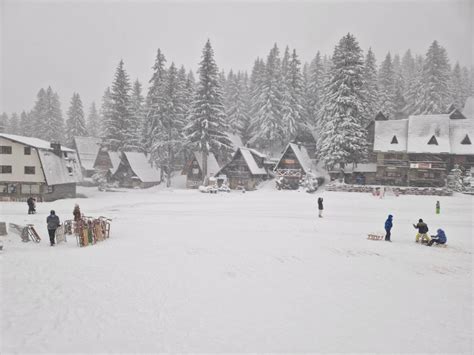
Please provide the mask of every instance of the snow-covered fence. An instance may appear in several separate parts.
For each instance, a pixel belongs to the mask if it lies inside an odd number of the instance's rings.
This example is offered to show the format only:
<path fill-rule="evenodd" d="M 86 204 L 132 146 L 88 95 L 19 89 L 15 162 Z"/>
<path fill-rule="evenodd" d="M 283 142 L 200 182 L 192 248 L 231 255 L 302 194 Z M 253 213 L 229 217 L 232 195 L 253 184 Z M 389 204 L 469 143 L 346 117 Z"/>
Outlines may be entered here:
<path fill-rule="evenodd" d="M 447 196 L 452 196 L 452 191 L 446 188 L 439 188 L 429 187 L 425 188 L 415 187 L 391 187 L 396 194 L 403 195 L 426 195 Z M 350 192 L 373 193 L 374 189 L 378 188 L 387 187 L 385 186 L 363 185 L 337 184 L 331 183 L 327 184 L 325 189 L 328 191 Z"/>

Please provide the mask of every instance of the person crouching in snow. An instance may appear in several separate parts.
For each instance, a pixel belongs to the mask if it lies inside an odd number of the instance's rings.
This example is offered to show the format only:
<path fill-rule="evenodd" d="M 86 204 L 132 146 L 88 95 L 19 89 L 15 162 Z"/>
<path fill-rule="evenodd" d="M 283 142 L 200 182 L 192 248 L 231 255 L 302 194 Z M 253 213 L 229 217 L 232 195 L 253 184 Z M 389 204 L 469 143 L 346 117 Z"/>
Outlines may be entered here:
<path fill-rule="evenodd" d="M 437 231 L 437 235 L 435 236 L 431 236 L 431 240 L 428 242 L 428 246 L 432 246 L 435 243 L 440 244 L 444 244 L 447 242 L 447 238 L 444 231 L 442 229 L 438 229 Z"/>
<path fill-rule="evenodd" d="M 391 242 L 391 238 L 390 240 L 391 235 L 391 231 L 393 224 L 392 222 L 393 216 L 390 214 L 385 222 L 385 230 L 386 232 L 385 241 L 387 241 Z"/>
<path fill-rule="evenodd" d="M 417 244 L 420 240 L 421 237 L 421 243 L 423 243 L 423 241 L 429 242 L 430 240 L 430 238 L 427 233 L 429 229 L 426 223 L 424 223 L 422 219 L 419 219 L 419 221 L 417 225 L 413 224 L 414 228 L 418 229 L 418 232 L 416 236 L 416 240 Z"/>
<path fill-rule="evenodd" d="M 318 199 L 318 207 L 319 215 L 318 213 L 319 218 L 320 218 L 324 217 L 322 216 L 323 210 L 323 199 L 324 198 L 320 197 Z"/>

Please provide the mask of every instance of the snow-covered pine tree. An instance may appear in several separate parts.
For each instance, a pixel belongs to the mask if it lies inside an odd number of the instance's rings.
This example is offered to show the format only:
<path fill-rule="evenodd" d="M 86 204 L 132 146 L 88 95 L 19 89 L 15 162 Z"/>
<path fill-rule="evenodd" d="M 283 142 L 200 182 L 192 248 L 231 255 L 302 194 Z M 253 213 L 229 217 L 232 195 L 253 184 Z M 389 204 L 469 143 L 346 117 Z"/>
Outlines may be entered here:
<path fill-rule="evenodd" d="M 394 98 L 393 105 L 394 109 L 393 116 L 394 119 L 405 118 L 405 114 L 406 102 L 404 95 L 404 89 L 405 85 L 404 80 L 400 58 L 398 54 L 395 54 L 393 61 L 394 85 Z"/>
<path fill-rule="evenodd" d="M 31 120 L 31 124 L 29 128 L 29 132 L 32 137 L 43 138 L 42 135 L 43 130 L 42 125 L 45 120 L 47 103 L 46 95 L 46 91 L 42 87 L 37 94 L 37 98 L 35 102 L 34 106 L 30 115 Z"/>
<path fill-rule="evenodd" d="M 239 72 L 234 75 L 231 70 L 228 75 L 227 84 L 227 103 L 226 112 L 228 120 L 229 132 L 236 135 L 241 136 L 249 122 L 248 105 L 246 101 L 246 96 L 245 85 L 243 81 L 243 74 Z"/>
<path fill-rule="evenodd" d="M 89 136 L 96 137 L 100 137 L 100 135 L 101 119 L 99 115 L 96 107 L 95 102 L 92 102 L 90 107 L 89 110 L 86 122 L 86 127 L 87 135 Z"/>
<path fill-rule="evenodd" d="M 308 84 L 307 94 L 308 118 L 309 124 L 317 130 L 317 124 L 319 112 L 321 108 L 324 91 L 325 69 L 322 60 L 320 52 L 318 51 L 315 57 L 311 62 L 308 69 Z"/>
<path fill-rule="evenodd" d="M 254 114 L 252 124 L 252 130 L 254 135 L 252 139 L 260 149 L 267 150 L 273 150 L 277 148 L 281 148 L 285 143 L 285 135 L 282 117 L 282 105 L 283 91 L 282 66 L 277 45 L 275 44 L 268 55 L 264 75 L 259 92 L 259 94 L 254 103 L 253 110 Z"/>
<path fill-rule="evenodd" d="M 378 79 L 379 95 L 379 110 L 387 117 L 392 118 L 395 110 L 394 104 L 395 96 L 395 81 L 394 74 L 393 65 L 390 52 L 388 53 L 385 58 L 380 67 L 379 72 Z"/>
<path fill-rule="evenodd" d="M 33 123 L 31 119 L 31 115 L 28 115 L 24 110 L 20 115 L 19 131 L 19 135 L 27 136 L 31 136 L 32 134 L 33 127 Z"/>
<path fill-rule="evenodd" d="M 9 123 L 8 114 L 4 112 L 0 115 L 0 133 L 7 133 L 9 129 Z"/>
<path fill-rule="evenodd" d="M 130 110 L 131 106 L 131 100 L 130 93 L 131 87 L 128 76 L 124 68 L 124 62 L 121 60 L 116 70 L 113 84 L 112 85 L 110 98 L 111 100 L 111 120 L 107 120 L 104 135 L 104 144 L 112 151 L 133 151 L 138 150 L 135 140 L 135 127 L 134 127 Z"/>
<path fill-rule="evenodd" d="M 133 136 L 133 144 L 136 148 L 133 150 L 140 150 L 138 149 L 141 145 L 142 135 L 144 129 L 145 121 L 144 116 L 145 118 L 144 109 L 145 101 L 142 92 L 142 85 L 137 78 L 133 85 L 131 96 L 131 117 Z"/>
<path fill-rule="evenodd" d="M 36 118 L 37 119 L 36 128 L 40 138 L 53 142 L 59 142 L 64 144 L 66 140 L 65 137 L 64 122 L 60 105 L 60 100 L 58 94 L 54 92 L 50 86 L 44 93 L 44 98 L 39 100 L 43 100 L 39 105 Z"/>
<path fill-rule="evenodd" d="M 471 88 L 474 83 L 471 83 L 470 78 L 470 73 L 468 68 L 464 66 L 461 69 L 461 81 L 463 104 L 464 105 L 468 97 L 474 95 L 474 92 L 471 92 Z"/>
<path fill-rule="evenodd" d="M 365 58 L 363 75 L 364 79 L 365 103 L 365 110 L 364 125 L 368 124 L 369 122 L 373 120 L 378 112 L 378 91 L 377 70 L 376 59 L 374 53 L 370 47 Z"/>
<path fill-rule="evenodd" d="M 349 163 L 357 163 L 365 156 L 366 140 L 366 131 L 362 125 L 364 110 L 363 74 L 364 66 L 362 52 L 357 41 L 354 36 L 349 33 L 338 42 L 332 58 L 333 63 L 328 84 L 325 89 L 325 96 L 322 109 L 322 130 L 318 145 L 318 156 L 328 169 L 338 164 L 343 166 Z"/>
<path fill-rule="evenodd" d="M 213 50 L 209 39 L 203 48 L 202 59 L 199 65 L 199 81 L 190 117 L 190 121 L 186 129 L 186 133 L 192 149 L 197 149 L 202 153 L 203 159 L 202 165 L 203 175 L 207 176 L 207 158 L 210 151 L 216 155 L 222 152 L 230 152 L 232 148 L 232 144 L 227 135 L 227 130 L 225 110 L 223 103 L 223 97 L 219 82 L 218 68 L 215 62 Z"/>
<path fill-rule="evenodd" d="M 401 73 L 403 78 L 404 88 L 403 96 L 406 98 L 410 80 L 413 76 L 415 73 L 415 61 L 414 57 L 413 57 L 410 49 L 408 49 L 405 53 L 402 59 L 401 64 Z"/>
<path fill-rule="evenodd" d="M 265 75 L 265 64 L 263 60 L 259 58 L 257 58 L 254 63 L 251 74 L 250 79 L 249 87 L 250 105 L 250 115 L 253 119 L 255 117 L 258 111 L 258 105 L 257 107 L 258 98 L 260 95 Z M 253 136 L 252 125 L 249 128 L 249 132 L 251 137 Z"/>
<path fill-rule="evenodd" d="M 415 62 L 412 76 L 410 78 L 407 85 L 407 90 L 405 96 L 407 103 L 405 111 L 407 115 L 412 115 L 421 114 L 420 110 L 421 104 L 423 97 L 423 89 L 422 91 L 423 83 L 422 79 L 423 73 L 423 66 L 424 60 L 422 56 L 418 56 L 415 58 Z"/>
<path fill-rule="evenodd" d="M 70 104 L 67 114 L 68 117 L 66 121 L 66 143 L 69 147 L 73 147 L 73 141 L 75 136 L 87 136 L 87 132 L 84 115 L 82 102 L 78 93 L 73 93 Z"/>
<path fill-rule="evenodd" d="M 171 178 L 173 173 L 177 167 L 177 159 L 183 150 L 184 144 L 184 137 L 183 132 L 186 109 L 182 101 L 182 84 L 178 77 L 178 72 L 173 62 L 167 71 L 166 79 L 164 83 L 164 90 L 162 91 L 164 104 L 160 121 L 159 130 L 152 135 L 153 138 L 151 148 L 151 160 L 160 166 L 166 178 L 167 187 L 171 187 Z"/>
<path fill-rule="evenodd" d="M 423 81 L 422 92 L 423 96 L 418 111 L 423 114 L 434 114 L 445 113 L 450 105 L 450 100 L 451 96 L 449 88 L 450 72 L 450 66 L 446 51 L 443 47 L 439 45 L 437 41 L 434 41 L 428 50 L 423 68 L 422 83 Z"/>
<path fill-rule="evenodd" d="M 251 106 L 250 97 L 249 78 L 247 72 L 239 72 L 237 78 L 240 90 L 240 94 L 242 102 L 242 112 L 245 113 L 241 115 L 241 124 L 240 137 L 244 145 L 250 140 L 251 136 L 250 125 L 251 127 L 251 118 L 250 114 Z"/>
<path fill-rule="evenodd" d="M 12 114 L 9 121 L 9 133 L 17 135 L 21 134 L 20 133 L 19 121 L 19 117 L 17 113 L 12 113 Z"/>
<path fill-rule="evenodd" d="M 463 89 L 463 81 L 460 64 L 457 62 L 454 67 L 451 73 L 450 82 L 451 103 L 455 105 L 456 108 L 460 109 L 463 107 L 465 99 Z"/>
<path fill-rule="evenodd" d="M 288 142 L 294 140 L 298 134 L 298 136 L 304 136 L 308 127 L 304 110 L 304 106 L 303 102 L 304 98 L 303 85 L 303 79 L 300 67 L 301 63 L 294 49 L 288 59 L 284 59 L 288 62 L 283 66 L 284 70 L 283 82 L 284 84 L 284 90 L 282 102 L 282 125 L 284 134 L 282 143 Z"/>
<path fill-rule="evenodd" d="M 112 103 L 110 87 L 107 87 L 103 94 L 100 112 L 101 120 L 100 118 L 101 123 L 100 127 L 100 137 L 104 140 L 109 129 L 113 124 L 113 120 Z"/>
<path fill-rule="evenodd" d="M 164 83 L 166 79 L 166 58 L 159 48 L 153 67 L 153 73 L 152 77 L 149 81 L 150 85 L 146 100 L 145 117 L 143 128 L 142 139 L 141 145 L 143 150 L 148 153 L 150 152 L 153 139 L 153 134 L 157 132 L 159 128 L 160 118 L 163 108 L 162 92 L 164 89 Z"/>

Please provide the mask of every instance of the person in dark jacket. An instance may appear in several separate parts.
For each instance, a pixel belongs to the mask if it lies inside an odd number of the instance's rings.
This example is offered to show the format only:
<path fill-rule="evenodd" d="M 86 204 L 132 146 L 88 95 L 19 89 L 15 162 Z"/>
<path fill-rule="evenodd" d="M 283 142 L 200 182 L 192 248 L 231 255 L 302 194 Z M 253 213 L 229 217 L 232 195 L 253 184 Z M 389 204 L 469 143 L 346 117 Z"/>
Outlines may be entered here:
<path fill-rule="evenodd" d="M 393 216 L 390 214 L 385 222 L 385 230 L 386 232 L 385 241 L 387 241 L 391 242 L 391 238 L 390 240 L 391 235 L 391 231 L 393 224 L 392 222 Z"/>
<path fill-rule="evenodd" d="M 426 223 L 424 223 L 422 219 L 419 219 L 419 221 L 417 225 L 413 224 L 414 228 L 418 229 L 418 232 L 416 236 L 416 242 L 419 242 L 420 238 L 422 243 L 425 241 L 428 242 L 430 241 L 430 238 L 428 234 L 427 233 L 429 229 Z"/>
<path fill-rule="evenodd" d="M 76 222 L 80 220 L 81 218 L 81 213 L 80 208 L 78 204 L 75 204 L 73 211 L 74 221 Z"/>
<path fill-rule="evenodd" d="M 440 214 L 440 203 L 438 200 L 436 203 L 436 208 L 435 206 L 436 212 L 436 214 Z"/>
<path fill-rule="evenodd" d="M 35 206 L 35 199 L 31 196 L 27 199 L 28 209 L 28 214 L 32 214 L 36 213 Z"/>
<path fill-rule="evenodd" d="M 54 210 L 50 210 L 50 214 L 47 218 L 47 227 L 50 240 L 51 246 L 55 246 L 55 232 L 58 227 L 59 227 L 60 223 L 59 217 L 56 215 Z"/>
<path fill-rule="evenodd" d="M 442 229 L 438 229 L 437 231 L 437 235 L 436 236 L 432 236 L 430 241 L 428 242 L 428 246 L 432 246 L 435 242 L 438 244 L 444 244 L 447 242 L 447 238 L 444 231 Z"/>
<path fill-rule="evenodd" d="M 322 216 L 323 210 L 323 199 L 324 198 L 320 197 L 318 199 L 318 204 L 319 218 L 320 218 L 324 217 Z"/>

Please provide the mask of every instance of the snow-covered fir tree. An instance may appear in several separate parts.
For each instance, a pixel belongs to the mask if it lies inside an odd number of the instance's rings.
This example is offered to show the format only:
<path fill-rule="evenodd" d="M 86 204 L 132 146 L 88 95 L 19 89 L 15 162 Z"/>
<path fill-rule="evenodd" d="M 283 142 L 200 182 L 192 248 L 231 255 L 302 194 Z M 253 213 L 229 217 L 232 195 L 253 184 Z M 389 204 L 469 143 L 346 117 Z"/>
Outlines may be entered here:
<path fill-rule="evenodd" d="M 203 175 L 207 176 L 207 158 L 210 152 L 222 157 L 222 152 L 230 153 L 232 144 L 227 135 L 227 130 L 225 110 L 223 103 L 223 97 L 219 81 L 219 75 L 218 68 L 214 59 L 214 53 L 209 39 L 203 48 L 202 59 L 199 65 L 199 80 L 193 105 L 190 116 L 190 121 L 186 129 L 187 137 L 191 145 L 192 149 L 196 149 L 202 153 L 203 160 L 202 165 Z"/>
<path fill-rule="evenodd" d="M 136 147 L 141 147 L 142 133 L 144 129 L 145 121 L 145 100 L 142 94 L 142 85 L 137 78 L 133 85 L 131 96 L 131 106 L 130 108 L 131 112 L 131 116 L 133 136 L 133 142 Z"/>
<path fill-rule="evenodd" d="M 386 116 L 392 118 L 395 110 L 394 106 L 395 94 L 395 84 L 394 73 L 391 55 L 392 54 L 388 53 L 385 58 L 380 67 L 378 76 L 379 98 L 379 102 L 378 106 L 380 111 Z"/>
<path fill-rule="evenodd" d="M 100 136 L 103 140 L 106 137 L 107 127 L 111 127 L 113 124 L 113 120 L 112 103 L 110 87 L 107 87 L 103 94 L 100 112 L 101 120 L 100 118 L 101 123 L 100 128 Z"/>
<path fill-rule="evenodd" d="M 228 121 L 229 131 L 230 133 L 242 136 L 244 130 L 248 124 L 249 120 L 248 105 L 247 98 L 247 94 L 243 77 L 243 74 L 239 72 L 235 74 L 230 70 L 227 80 L 227 94 L 226 92 L 227 99 L 226 112 Z"/>
<path fill-rule="evenodd" d="M 42 89 L 39 91 L 37 101 L 33 110 L 33 114 L 35 122 L 34 128 L 34 136 L 48 141 L 65 143 L 64 121 L 62 115 L 59 98 L 58 94 L 53 91 L 49 86 L 46 90 Z"/>
<path fill-rule="evenodd" d="M 10 117 L 8 129 L 9 133 L 17 135 L 21 134 L 20 133 L 20 125 L 19 127 L 20 122 L 19 117 L 17 113 L 12 113 L 11 117 Z"/>
<path fill-rule="evenodd" d="M 460 109 L 463 107 L 465 99 L 463 89 L 463 81 L 460 64 L 457 62 L 454 67 L 451 73 L 450 82 L 451 103 L 455 105 L 456 108 Z"/>
<path fill-rule="evenodd" d="M 253 113 L 252 130 L 254 135 L 252 139 L 260 149 L 267 150 L 272 150 L 279 148 L 285 144 L 285 134 L 282 116 L 282 111 L 283 85 L 281 61 L 276 43 L 271 50 L 267 58 L 264 75 L 258 95 L 255 99 L 253 107 Z"/>
<path fill-rule="evenodd" d="M 139 147 L 137 146 L 134 122 L 131 113 L 131 99 L 130 95 L 131 87 L 128 76 L 124 68 L 123 60 L 121 60 L 116 70 L 114 81 L 112 85 L 110 98 L 111 100 L 111 119 L 105 121 L 104 138 L 104 143 L 111 151 L 136 151 Z"/>
<path fill-rule="evenodd" d="M 407 115 L 413 115 L 420 114 L 420 107 L 422 106 L 423 94 L 422 85 L 423 87 L 423 79 L 422 81 L 423 73 L 423 67 L 424 59 L 420 55 L 415 58 L 413 73 L 409 80 L 408 79 L 407 90 L 405 96 L 407 104 L 405 111 Z"/>
<path fill-rule="evenodd" d="M 322 100 L 324 95 L 325 74 L 325 70 L 321 56 L 320 52 L 318 51 L 315 57 L 311 62 L 308 69 L 307 97 L 308 117 L 309 124 L 313 127 L 317 129 L 317 124 L 319 112 L 321 108 L 322 104 Z"/>
<path fill-rule="evenodd" d="M 406 99 L 409 84 L 410 80 L 413 76 L 415 73 L 415 60 L 412 54 L 410 49 L 408 49 L 403 56 L 401 63 L 401 72 L 403 79 L 404 86 L 403 90 L 403 95 Z"/>
<path fill-rule="evenodd" d="M 19 135 L 27 136 L 31 136 L 32 134 L 34 122 L 32 122 L 31 117 L 31 115 L 28 115 L 24 110 L 20 115 L 19 131 Z"/>
<path fill-rule="evenodd" d="M 422 100 L 417 110 L 419 112 L 423 114 L 434 114 L 445 113 L 450 105 L 450 100 L 451 96 L 449 84 L 450 78 L 450 66 L 446 51 L 443 47 L 439 45 L 437 41 L 434 41 L 429 48 L 424 62 L 422 78 Z"/>
<path fill-rule="evenodd" d="M 349 33 L 343 37 L 335 48 L 332 59 L 333 63 L 325 93 L 322 110 L 322 131 L 318 143 L 319 158 L 329 169 L 338 164 L 343 166 L 349 163 L 356 163 L 361 161 L 365 155 L 366 141 L 366 131 L 362 125 L 365 103 L 363 79 L 364 66 L 362 52 L 355 37 Z"/>
<path fill-rule="evenodd" d="M 470 96 L 474 96 L 474 92 L 471 91 L 471 88 L 474 89 L 474 82 L 471 82 L 471 76 L 470 72 L 468 68 L 464 66 L 464 67 L 461 68 L 461 84 L 462 90 L 461 88 L 463 100 L 463 104 L 465 104 L 466 99 Z"/>
<path fill-rule="evenodd" d="M 88 135 L 85 121 L 82 102 L 78 93 L 73 93 L 70 104 L 67 114 L 68 117 L 66 121 L 66 143 L 69 147 L 73 147 L 73 141 L 75 136 L 86 136 Z"/>
<path fill-rule="evenodd" d="M 308 127 L 306 123 L 306 118 L 304 110 L 304 102 L 303 79 L 300 67 L 301 63 L 297 55 L 295 50 L 293 50 L 291 55 L 286 53 L 289 53 L 288 46 L 284 58 L 285 65 L 282 62 L 283 76 L 283 94 L 281 111 L 282 121 L 283 142 L 282 143 L 294 140 L 296 136 L 305 133 Z"/>
<path fill-rule="evenodd" d="M 251 117 L 255 117 L 258 111 L 258 105 L 257 107 L 258 98 L 261 92 L 265 76 L 265 64 L 263 60 L 258 57 L 254 62 L 254 63 L 250 77 L 249 87 L 250 105 L 250 109 L 249 109 Z M 250 127 L 249 132 L 251 136 L 253 135 L 251 131 L 253 127 Z"/>
<path fill-rule="evenodd" d="M 8 114 L 4 112 L 0 115 L 0 133 L 7 133 L 8 131 L 9 121 Z"/>
<path fill-rule="evenodd" d="M 152 66 L 153 72 L 152 76 L 149 81 L 150 87 L 146 98 L 145 117 L 143 127 L 142 140 L 141 144 L 144 151 L 148 153 L 151 151 L 151 146 L 154 139 L 154 135 L 160 130 L 160 118 L 162 114 L 164 105 L 163 98 L 164 83 L 166 79 L 166 59 L 163 53 L 158 49 L 154 65 Z"/>
<path fill-rule="evenodd" d="M 251 128 L 251 117 L 250 113 L 251 107 L 250 95 L 249 78 L 247 72 L 239 72 L 237 78 L 239 84 L 240 90 L 240 94 L 242 102 L 242 109 L 245 114 L 241 116 L 241 128 L 239 134 L 243 144 L 246 144 L 250 139 L 252 135 Z"/>
<path fill-rule="evenodd" d="M 163 107 L 160 119 L 159 131 L 154 132 L 151 147 L 151 160 L 161 167 L 161 169 L 165 176 L 167 187 L 171 186 L 171 178 L 178 165 L 177 160 L 183 149 L 184 145 L 184 138 L 183 131 L 185 120 L 186 108 L 183 104 L 182 97 L 182 84 L 178 77 L 178 72 L 173 62 L 167 71 L 166 79 L 164 83 L 164 90 L 162 91 L 163 99 Z"/>
<path fill-rule="evenodd" d="M 89 109 L 87 118 L 86 122 L 86 126 L 87 136 L 96 137 L 100 137 L 100 135 L 101 119 L 97 110 L 95 102 L 92 102 Z"/>
<path fill-rule="evenodd" d="M 364 80 L 365 102 L 366 108 L 365 106 L 364 124 L 368 124 L 372 120 L 378 112 L 378 87 L 377 70 L 376 59 L 374 53 L 370 47 L 365 57 L 363 74 Z"/>
<path fill-rule="evenodd" d="M 405 86 L 404 79 L 402 71 L 402 67 L 399 55 L 397 53 L 394 57 L 393 62 L 394 86 L 393 117 L 395 119 L 404 118 L 405 116 L 406 101 L 404 95 L 404 91 Z"/>

